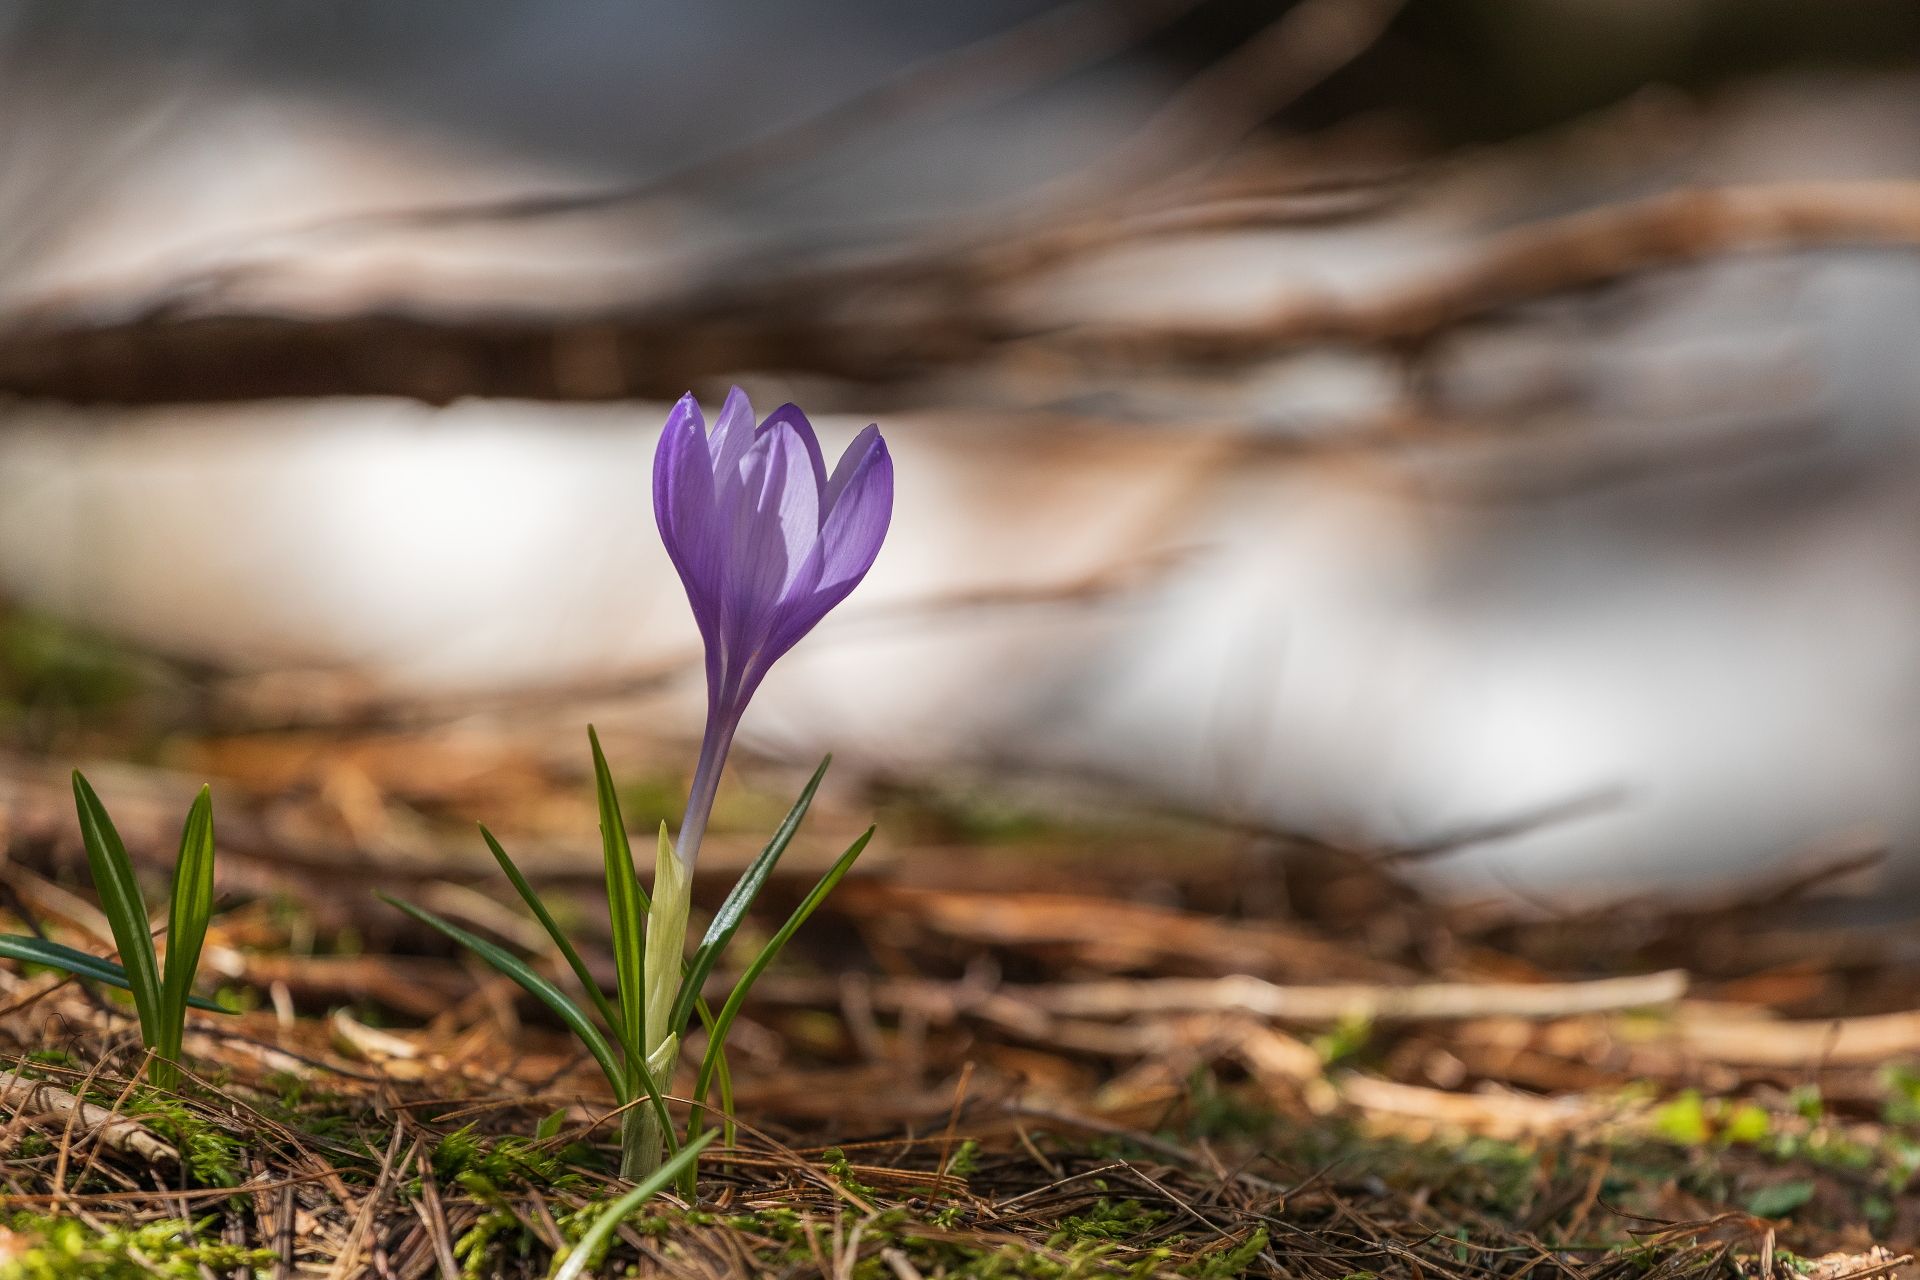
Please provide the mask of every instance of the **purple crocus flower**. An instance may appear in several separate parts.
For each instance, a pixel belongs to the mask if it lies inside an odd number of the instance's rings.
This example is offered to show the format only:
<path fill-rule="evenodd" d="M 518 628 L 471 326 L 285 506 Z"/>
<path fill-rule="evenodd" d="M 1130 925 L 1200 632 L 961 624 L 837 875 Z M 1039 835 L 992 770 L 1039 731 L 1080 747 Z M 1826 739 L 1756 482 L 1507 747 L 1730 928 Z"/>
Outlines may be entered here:
<path fill-rule="evenodd" d="M 702 746 L 676 848 L 683 864 L 692 865 L 703 837 L 721 770 L 744 708 L 771 666 L 853 590 L 871 567 L 888 529 L 893 497 L 892 461 L 876 426 L 869 426 L 852 442 L 829 475 L 813 426 L 796 406 L 786 403 L 757 425 L 746 394 L 732 388 L 709 436 L 700 407 L 690 393 L 670 413 L 654 462 L 654 505 L 661 536 L 686 590 L 705 644 L 709 710 Z"/>

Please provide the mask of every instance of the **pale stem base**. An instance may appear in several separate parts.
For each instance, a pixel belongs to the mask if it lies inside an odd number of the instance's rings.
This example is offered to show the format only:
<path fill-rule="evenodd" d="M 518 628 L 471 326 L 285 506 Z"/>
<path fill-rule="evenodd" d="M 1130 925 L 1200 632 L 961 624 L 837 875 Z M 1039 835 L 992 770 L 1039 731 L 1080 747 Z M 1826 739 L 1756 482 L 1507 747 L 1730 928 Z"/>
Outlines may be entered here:
<path fill-rule="evenodd" d="M 644 1068 L 663 1095 L 671 1085 L 679 1047 L 678 1029 L 668 1026 L 682 977 L 685 937 L 690 904 L 691 875 L 672 847 L 663 823 L 660 832 L 645 944 L 645 1024 L 642 1045 L 649 1058 Z M 643 1177 L 660 1166 L 666 1136 L 660 1132 L 659 1120 L 638 1079 L 630 1092 L 636 1101 L 621 1117 L 621 1176 L 630 1179 Z"/>

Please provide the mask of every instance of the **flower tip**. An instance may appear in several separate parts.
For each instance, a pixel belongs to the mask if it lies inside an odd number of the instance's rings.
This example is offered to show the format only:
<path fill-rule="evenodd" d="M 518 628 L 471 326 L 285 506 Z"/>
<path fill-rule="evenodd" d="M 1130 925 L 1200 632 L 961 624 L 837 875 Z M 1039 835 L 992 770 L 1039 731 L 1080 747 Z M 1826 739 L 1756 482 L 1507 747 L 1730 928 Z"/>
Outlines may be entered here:
<path fill-rule="evenodd" d="M 693 393 L 689 391 L 677 400 L 671 408 L 664 424 L 661 444 L 664 449 L 669 442 L 685 434 L 689 427 L 703 435 L 705 431 L 705 421 L 699 404 Z"/>

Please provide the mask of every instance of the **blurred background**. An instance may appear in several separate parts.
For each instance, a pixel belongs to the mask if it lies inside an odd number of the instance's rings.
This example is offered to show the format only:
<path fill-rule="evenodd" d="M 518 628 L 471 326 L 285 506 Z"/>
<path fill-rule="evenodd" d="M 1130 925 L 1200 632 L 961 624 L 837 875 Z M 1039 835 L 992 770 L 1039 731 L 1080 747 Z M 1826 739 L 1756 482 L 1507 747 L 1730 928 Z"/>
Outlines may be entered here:
<path fill-rule="evenodd" d="M 1425 892 L 1526 912 L 1634 894 L 1731 892 L 1808 874 L 1903 910 L 1920 867 L 1920 10 L 1894 0 L 1297 0 L 988 0 L 953 6 L 417 2 L 407 5 L 14 3 L 0 7 L 0 810 L 15 851 L 70 840 L 62 771 L 84 762 L 129 826 L 174 822 L 189 783 L 215 776 L 227 841 L 314 881 L 480 854 L 471 819 L 518 831 L 530 863 L 593 867 L 583 725 L 599 723 L 642 816 L 675 818 L 703 700 L 691 617 L 651 524 L 649 458 L 669 402 L 743 385 L 762 412 L 792 398 L 838 443 L 878 420 L 898 458 L 895 532 L 866 586 L 774 674 L 747 721 L 744 766 L 717 824 L 742 855 L 827 748 L 848 822 L 880 805 L 886 859 L 908 877 L 961 876 L 954 845 L 990 843 L 1024 861 L 1069 829 L 1093 876 L 1142 885 L 1186 859 L 1226 858 L 1239 893 L 1311 896 L 1331 858 L 1385 859 Z"/>

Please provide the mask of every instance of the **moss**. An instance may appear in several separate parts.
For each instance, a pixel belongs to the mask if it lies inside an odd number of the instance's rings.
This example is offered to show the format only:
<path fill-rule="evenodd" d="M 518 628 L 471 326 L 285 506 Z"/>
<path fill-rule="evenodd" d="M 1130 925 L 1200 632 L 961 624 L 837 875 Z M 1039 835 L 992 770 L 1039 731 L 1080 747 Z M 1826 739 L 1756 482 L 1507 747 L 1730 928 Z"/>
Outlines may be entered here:
<path fill-rule="evenodd" d="M 854 1173 L 852 1164 L 841 1148 L 833 1147 L 824 1152 L 823 1163 L 828 1173 L 850 1192 L 863 1197 L 872 1198 L 878 1194 L 876 1189 L 858 1180 Z"/>
<path fill-rule="evenodd" d="M 933 1226 L 945 1230 L 958 1228 L 966 1219 L 968 1212 L 963 1205 L 948 1205 L 934 1211 L 928 1219 Z"/>
<path fill-rule="evenodd" d="M 584 1152 L 571 1146 L 556 1149 L 553 1143 L 513 1136 L 489 1137 L 478 1134 L 471 1124 L 441 1138 L 432 1155 L 434 1174 L 442 1181 L 491 1189 L 529 1187 L 547 1191 L 578 1187 L 583 1180 L 570 1157 Z"/>
<path fill-rule="evenodd" d="M 260 1093 L 253 1105 L 260 1114 L 276 1122 L 300 1130 L 306 1137 L 329 1140 L 343 1140 L 359 1126 L 362 1116 L 355 1101 L 342 1093 L 316 1088 L 311 1077 L 297 1072 L 271 1072 L 260 1080 Z M 376 1150 L 371 1157 L 378 1163 L 382 1154 Z"/>
<path fill-rule="evenodd" d="M 1084 1212 L 1063 1218 L 1050 1243 L 1063 1244 L 1091 1241 L 1134 1241 L 1151 1237 L 1170 1217 L 1167 1211 L 1149 1208 L 1132 1199 L 1116 1201 L 1102 1197 Z"/>
<path fill-rule="evenodd" d="M 1193 1074 L 1188 1083 L 1185 1131 L 1165 1135 L 1176 1141 L 1259 1140 L 1273 1134 L 1279 1117 L 1270 1104 L 1255 1089 L 1223 1086 L 1212 1070 L 1202 1069 Z"/>
<path fill-rule="evenodd" d="M 924 1220 L 897 1208 L 871 1217 L 848 1210 L 837 1221 L 780 1207 L 726 1217 L 723 1224 L 753 1240 L 756 1264 L 768 1272 L 807 1266 L 820 1254 L 831 1254 L 834 1238 L 846 1240 L 858 1223 L 863 1255 L 846 1273 L 854 1280 L 894 1280 L 896 1273 L 881 1253 L 895 1249 L 924 1274 L 960 1280 L 1123 1280 L 1160 1274 L 1172 1256 L 1170 1248 L 1134 1248 L 1124 1238 L 1140 1229 L 1157 1231 L 1170 1215 L 1133 1202 L 1102 1200 L 1086 1213 L 1075 1217 L 1039 1249 L 1013 1241 L 990 1245 L 933 1234 L 944 1226 L 938 1213 Z M 670 1238 L 676 1227 L 714 1220 L 708 1215 L 667 1209 L 630 1224 L 649 1238 Z M 1194 1273 L 1211 1278 L 1234 1274 L 1215 1270 Z"/>
<path fill-rule="evenodd" d="M 198 1185 L 214 1187 L 237 1187 L 243 1176 L 241 1163 L 244 1150 L 242 1142 L 204 1117 L 187 1104 L 152 1091 L 142 1090 L 129 1100 L 126 1112 L 177 1149 L 190 1176 Z"/>
<path fill-rule="evenodd" d="M 1199 1280 L 1227 1280 L 1244 1275 L 1259 1255 L 1266 1249 L 1269 1239 L 1266 1227 L 1257 1227 L 1247 1239 L 1237 1244 L 1228 1243 L 1218 1249 L 1205 1252 L 1181 1267 L 1180 1274 Z"/>
<path fill-rule="evenodd" d="M 965 1179 L 977 1171 L 980 1146 L 977 1140 L 969 1138 L 962 1141 L 952 1153 L 944 1171 L 947 1176 L 955 1178 Z"/>
<path fill-rule="evenodd" d="M 252 1272 L 262 1276 L 276 1262 L 272 1250 L 243 1248 L 207 1238 L 214 1220 L 167 1219 L 129 1228 L 97 1231 L 76 1218 L 17 1213 L 6 1218 L 6 1241 L 0 1249 L 0 1280 L 149 1280 L 156 1275 L 172 1280 L 200 1280 L 204 1273 Z"/>
<path fill-rule="evenodd" d="M 512 1252 L 524 1257 L 529 1255 L 531 1244 L 519 1219 L 505 1209 L 496 1209 L 483 1214 L 453 1245 L 455 1257 L 462 1267 L 462 1274 L 472 1280 L 482 1280 L 486 1277 L 501 1273 L 502 1253 Z"/>

